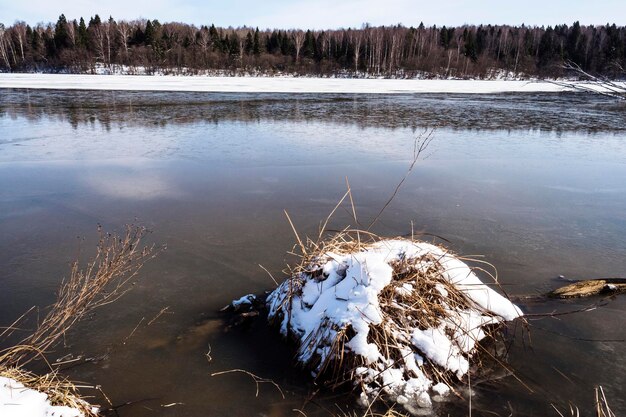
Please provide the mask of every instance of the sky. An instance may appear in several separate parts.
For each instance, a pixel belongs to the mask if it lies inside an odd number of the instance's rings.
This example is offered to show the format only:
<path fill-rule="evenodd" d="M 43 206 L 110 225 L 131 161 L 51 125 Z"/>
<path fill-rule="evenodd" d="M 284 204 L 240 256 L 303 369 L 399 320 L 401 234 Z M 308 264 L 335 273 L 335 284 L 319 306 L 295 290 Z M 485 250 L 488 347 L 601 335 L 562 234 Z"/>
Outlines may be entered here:
<path fill-rule="evenodd" d="M 578 20 L 582 24 L 597 24 L 614 23 L 626 26 L 626 0 L 518 0 L 514 1 L 494 0 L 442 0 L 263 0 L 64 0 L 60 1 L 40 0 L 0 0 L 0 22 L 9 25 L 18 20 L 33 24 L 40 22 L 55 22 L 63 12 L 69 20 L 81 17 L 87 18 L 98 13 L 102 18 L 126 19 L 147 18 L 167 22 L 175 21 L 199 25 L 205 24 L 226 27 L 248 26 L 262 28 L 281 28 L 326 29 L 360 27 L 365 23 L 373 25 L 394 25 L 400 23 L 406 26 L 417 26 L 421 22 L 427 25 L 500 24 L 546 26 L 565 23 L 570 24 Z"/>

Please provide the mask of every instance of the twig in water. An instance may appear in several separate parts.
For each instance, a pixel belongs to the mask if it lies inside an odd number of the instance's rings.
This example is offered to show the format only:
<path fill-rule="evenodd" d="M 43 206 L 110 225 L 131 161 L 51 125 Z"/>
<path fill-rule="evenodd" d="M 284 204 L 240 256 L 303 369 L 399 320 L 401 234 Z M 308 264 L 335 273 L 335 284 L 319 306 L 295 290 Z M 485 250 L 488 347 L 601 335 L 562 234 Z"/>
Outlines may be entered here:
<path fill-rule="evenodd" d="M 573 407 L 570 403 L 569 407 L 570 409 L 570 416 L 573 417 L 579 417 L 580 415 L 579 409 L 577 407 Z M 565 417 L 565 415 L 553 404 L 551 404 L 551 406 L 556 412 L 560 417 Z"/>
<path fill-rule="evenodd" d="M 185 405 L 185 403 L 179 402 L 173 402 L 175 403 L 163 404 L 162 403 L 161 407 L 166 408 L 167 408 L 180 405 Z"/>
<path fill-rule="evenodd" d="M 208 352 L 205 354 L 205 358 L 206 356 L 208 362 L 211 363 L 213 359 L 211 355 L 212 349 L 211 345 L 209 343 L 208 345 Z"/>
<path fill-rule="evenodd" d="M 277 287 L 279 284 L 275 278 L 273 276 L 263 265 L 259 264 L 257 265 L 266 272 L 270 277 Z"/>
<path fill-rule="evenodd" d="M 126 344 L 126 340 L 127 342 L 133 335 L 134 334 L 141 324 L 145 319 L 145 317 L 142 317 L 142 318 L 132 331 L 124 340 L 123 344 Z"/>
<path fill-rule="evenodd" d="M 259 397 L 259 383 L 268 383 L 273 385 L 280 393 L 283 399 L 285 399 L 285 395 L 279 385 L 270 379 L 260 377 L 248 371 L 240 369 L 231 369 L 233 370 L 222 371 L 210 374 L 212 377 L 215 376 L 233 373 L 243 373 L 250 376 L 254 381 L 256 385 L 256 393 L 255 397 Z"/>
<path fill-rule="evenodd" d="M 160 310 L 158 314 L 146 324 L 149 326 L 155 322 L 159 317 L 165 313 L 166 313 L 169 308 L 169 306 L 167 306 Z"/>
<path fill-rule="evenodd" d="M 616 417 L 615 413 L 609 407 L 607 399 L 602 386 L 599 386 L 595 388 L 596 407 L 597 411 L 597 417 Z"/>
<path fill-rule="evenodd" d="M 412 162 L 407 171 L 405 175 L 397 185 L 393 192 L 391 196 L 384 205 L 377 215 L 372 221 L 366 229 L 368 232 L 379 219 L 385 210 L 393 200 L 397 194 L 399 190 L 411 173 L 419 158 L 422 153 L 428 146 L 432 140 L 433 136 L 434 130 L 429 130 L 424 138 L 422 134 L 416 138 L 414 145 L 414 149 Z"/>

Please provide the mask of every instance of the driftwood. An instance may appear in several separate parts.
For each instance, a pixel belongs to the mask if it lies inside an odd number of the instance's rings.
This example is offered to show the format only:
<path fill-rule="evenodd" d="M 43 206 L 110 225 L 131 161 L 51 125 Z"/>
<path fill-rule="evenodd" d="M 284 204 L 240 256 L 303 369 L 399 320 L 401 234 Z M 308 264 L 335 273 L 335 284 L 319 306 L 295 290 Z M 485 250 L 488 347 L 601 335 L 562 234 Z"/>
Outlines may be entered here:
<path fill-rule="evenodd" d="M 626 291 L 626 278 L 607 278 L 603 279 L 595 279 L 578 281 L 559 288 L 549 293 L 548 296 L 554 298 L 579 298 L 607 294 L 618 294 Z"/>

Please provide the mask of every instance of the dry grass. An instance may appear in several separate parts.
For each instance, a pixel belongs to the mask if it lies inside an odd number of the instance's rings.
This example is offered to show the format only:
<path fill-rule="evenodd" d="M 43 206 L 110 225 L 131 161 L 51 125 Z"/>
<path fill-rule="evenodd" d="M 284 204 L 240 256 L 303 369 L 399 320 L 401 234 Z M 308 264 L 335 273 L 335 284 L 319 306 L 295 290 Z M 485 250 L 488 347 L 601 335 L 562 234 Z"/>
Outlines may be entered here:
<path fill-rule="evenodd" d="M 594 408 L 595 412 L 595 417 L 616 417 L 616 415 L 610 408 L 604 391 L 601 385 L 594 389 L 595 399 L 595 404 Z M 560 411 L 553 403 L 552 406 L 553 408 L 560 417 L 566 417 L 567 414 L 571 417 L 580 417 L 580 413 L 579 408 L 570 403 L 569 408 L 569 413 Z"/>
<path fill-rule="evenodd" d="M 27 387 L 46 393 L 53 405 L 65 405 L 78 408 L 87 416 L 93 415 L 90 407 L 78 394 L 76 386 L 62 377 L 48 364 L 49 372 L 42 376 L 38 376 L 26 371 L 24 367 L 36 360 L 46 361 L 46 356 L 62 339 L 73 325 L 94 309 L 116 301 L 130 289 L 129 282 L 134 278 L 145 262 L 155 256 L 154 246 L 142 247 L 141 242 L 148 231 L 143 227 L 128 225 L 124 234 L 120 235 L 103 232 L 98 226 L 99 239 L 95 257 L 81 270 L 78 260 L 72 264 L 69 278 L 63 280 L 55 303 L 47 309 L 47 313 L 32 332 L 17 343 L 0 351 L 0 376 L 11 378 L 22 383 Z M 19 328 L 24 324 L 36 309 L 32 308 L 0 334 L 0 341 L 5 341 Z"/>

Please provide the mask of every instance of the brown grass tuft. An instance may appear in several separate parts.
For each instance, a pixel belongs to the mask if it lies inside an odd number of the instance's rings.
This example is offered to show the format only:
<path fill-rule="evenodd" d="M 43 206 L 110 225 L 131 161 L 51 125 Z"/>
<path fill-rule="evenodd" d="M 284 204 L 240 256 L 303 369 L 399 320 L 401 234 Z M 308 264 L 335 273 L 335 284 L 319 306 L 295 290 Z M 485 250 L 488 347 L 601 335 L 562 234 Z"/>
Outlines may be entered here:
<path fill-rule="evenodd" d="M 81 399 L 76 386 L 60 375 L 46 361 L 46 356 L 62 339 L 70 328 L 88 313 L 94 309 L 116 301 L 129 290 L 128 284 L 137 274 L 145 262 L 156 255 L 154 246 L 142 247 L 141 242 L 147 232 L 146 227 L 127 225 L 124 234 L 120 235 L 103 232 L 98 226 L 99 239 L 95 257 L 81 270 L 78 261 L 73 262 L 69 278 L 63 281 L 59 290 L 56 302 L 48 308 L 47 314 L 37 325 L 34 331 L 15 344 L 0 351 L 0 376 L 8 377 L 22 383 L 27 387 L 46 393 L 53 405 L 64 405 L 77 408 L 87 417 L 94 415 L 89 404 Z M 0 334 L 0 342 L 5 341 L 27 320 L 36 309 L 32 308 Z M 25 366 L 36 360 L 43 360 L 48 364 L 49 372 L 41 377 L 25 370 Z"/>

